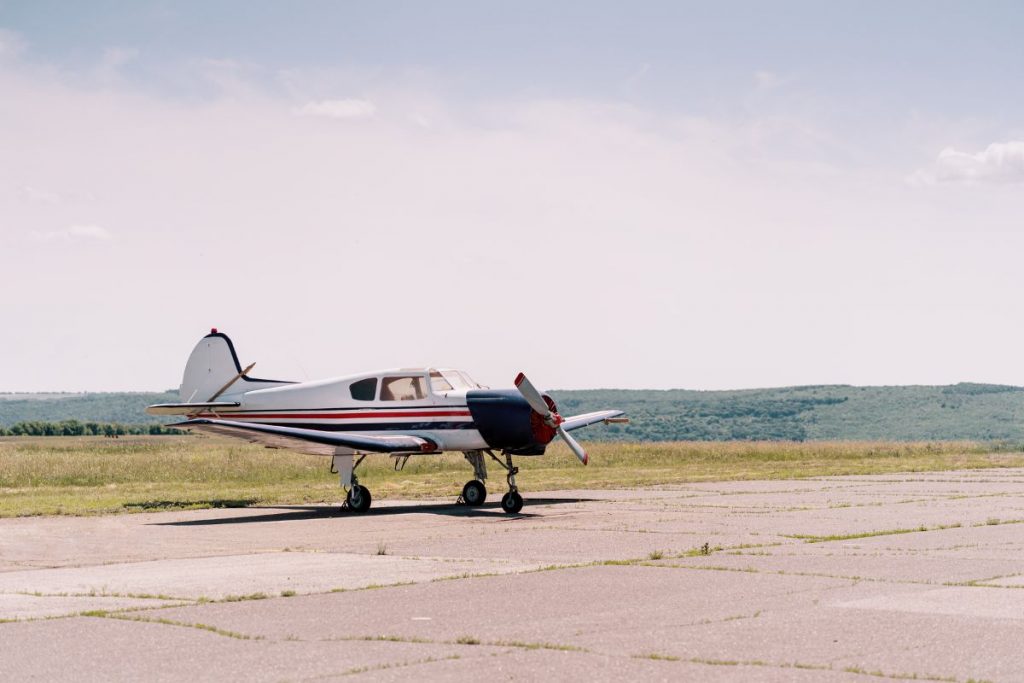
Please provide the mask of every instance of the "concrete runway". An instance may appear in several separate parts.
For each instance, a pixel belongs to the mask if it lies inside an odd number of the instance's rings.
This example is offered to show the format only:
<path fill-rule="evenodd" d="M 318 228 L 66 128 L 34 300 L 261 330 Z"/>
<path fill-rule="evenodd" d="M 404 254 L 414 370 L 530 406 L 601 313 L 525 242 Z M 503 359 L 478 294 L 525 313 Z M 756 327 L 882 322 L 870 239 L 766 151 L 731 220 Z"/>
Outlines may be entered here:
<path fill-rule="evenodd" d="M 381 501 L 364 517 L 321 507 L 226 509 L 84 518 L 0 519 L 0 621 L 0 667 L 0 680 L 293 680 L 346 678 L 451 680 L 512 678 L 805 681 L 864 681 L 889 679 L 1024 681 L 1024 470 L 1005 469 L 787 481 L 714 483 L 623 491 L 527 492 L 522 515 L 510 517 L 500 511 L 496 480 L 487 508 L 472 510 L 435 502 Z"/>

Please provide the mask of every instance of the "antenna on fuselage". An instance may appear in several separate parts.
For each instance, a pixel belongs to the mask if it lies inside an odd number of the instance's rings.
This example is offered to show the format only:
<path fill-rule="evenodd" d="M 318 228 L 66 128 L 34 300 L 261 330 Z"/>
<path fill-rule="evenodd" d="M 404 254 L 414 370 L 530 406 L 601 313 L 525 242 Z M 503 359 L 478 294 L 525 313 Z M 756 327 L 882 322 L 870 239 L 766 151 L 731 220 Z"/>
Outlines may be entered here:
<path fill-rule="evenodd" d="M 213 402 L 220 396 L 235 382 L 240 378 L 244 376 L 255 366 L 255 361 L 242 370 L 224 385 L 205 402 Z"/>

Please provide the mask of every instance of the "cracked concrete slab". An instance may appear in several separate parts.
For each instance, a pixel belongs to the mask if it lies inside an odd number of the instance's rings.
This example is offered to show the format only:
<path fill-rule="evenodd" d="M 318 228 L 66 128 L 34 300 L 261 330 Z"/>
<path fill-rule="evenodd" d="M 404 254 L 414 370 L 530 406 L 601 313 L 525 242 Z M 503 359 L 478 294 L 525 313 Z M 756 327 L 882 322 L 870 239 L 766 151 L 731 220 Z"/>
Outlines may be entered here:
<path fill-rule="evenodd" d="M 284 591 L 299 593 L 326 592 L 408 582 L 421 582 L 470 573 L 504 573 L 534 569 L 535 564 L 504 560 L 470 560 L 463 558 L 414 558 L 385 555 L 366 555 L 339 553 L 281 552 L 196 558 L 159 560 L 84 567 L 69 567 L 0 573 L 0 594 L 35 591 L 43 593 L 69 592 L 132 595 L 165 595 L 196 600 L 256 594 L 275 596 Z M 7 616 L 0 602 L 0 619 Z"/>
<path fill-rule="evenodd" d="M 1024 680 L 1024 590 L 1024 469 L 818 478 L 795 481 L 712 482 L 621 491 L 568 491 L 529 495 L 522 515 L 505 516 L 494 502 L 476 511 L 441 501 L 384 501 L 365 516 L 348 515 L 325 505 L 165 512 L 84 518 L 56 517 L 0 520 L 0 621 L 0 660 L 0 679 L 95 680 L 368 678 L 449 680 L 469 677 L 678 680 L 867 680 L 885 678 Z"/>
<path fill-rule="evenodd" d="M 99 610 L 108 611 L 130 610 L 157 607 L 182 605 L 182 601 L 93 595 L 42 595 L 11 593 L 0 593 L 0 620 L 24 620 L 64 616 Z"/>

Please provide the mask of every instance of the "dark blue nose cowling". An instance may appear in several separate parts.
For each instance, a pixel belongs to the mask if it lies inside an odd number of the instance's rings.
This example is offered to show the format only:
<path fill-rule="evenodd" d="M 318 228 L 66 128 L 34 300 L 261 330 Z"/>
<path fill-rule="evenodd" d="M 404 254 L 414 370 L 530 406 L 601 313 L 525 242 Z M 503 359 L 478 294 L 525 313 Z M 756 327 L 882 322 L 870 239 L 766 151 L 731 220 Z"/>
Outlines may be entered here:
<path fill-rule="evenodd" d="M 470 390 L 467 394 L 466 400 L 475 425 L 483 438 L 491 448 L 509 452 L 515 455 L 543 455 L 547 444 L 551 439 L 547 433 L 537 429 L 535 416 L 539 418 L 519 392 L 513 389 L 506 390 Z"/>

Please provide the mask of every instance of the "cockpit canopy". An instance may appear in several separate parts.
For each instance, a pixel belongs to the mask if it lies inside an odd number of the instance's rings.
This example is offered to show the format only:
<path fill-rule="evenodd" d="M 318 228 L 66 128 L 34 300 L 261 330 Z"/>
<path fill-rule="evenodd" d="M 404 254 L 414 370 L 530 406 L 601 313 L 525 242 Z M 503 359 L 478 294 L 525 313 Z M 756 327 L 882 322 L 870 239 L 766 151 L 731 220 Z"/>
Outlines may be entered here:
<path fill-rule="evenodd" d="M 358 401 L 405 401 L 426 399 L 429 393 L 438 394 L 481 388 L 466 372 L 450 369 L 432 369 L 403 370 L 382 373 L 378 376 L 369 377 L 352 382 L 349 386 L 351 398 Z"/>

